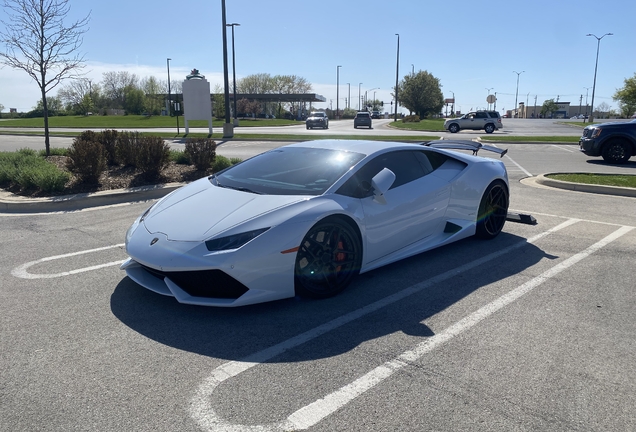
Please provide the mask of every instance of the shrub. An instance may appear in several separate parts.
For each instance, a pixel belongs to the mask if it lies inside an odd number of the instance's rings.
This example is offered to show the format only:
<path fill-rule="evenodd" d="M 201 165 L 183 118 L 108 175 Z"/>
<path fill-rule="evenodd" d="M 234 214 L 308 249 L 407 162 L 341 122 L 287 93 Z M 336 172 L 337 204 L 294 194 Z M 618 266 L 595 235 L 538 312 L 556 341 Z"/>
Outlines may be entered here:
<path fill-rule="evenodd" d="M 50 155 L 53 156 L 66 156 L 69 149 L 65 148 L 55 147 L 51 147 L 50 150 Z M 38 150 L 38 155 L 43 158 L 47 156 L 45 151 L 47 150 L 43 149 L 39 151 Z"/>
<path fill-rule="evenodd" d="M 405 116 L 402 120 L 404 123 L 413 122 L 415 123 L 420 122 L 420 117 L 417 115 L 408 115 L 410 116 Z"/>
<path fill-rule="evenodd" d="M 129 166 L 136 167 L 137 165 L 136 155 L 138 150 L 138 146 L 142 136 L 139 132 L 123 132 L 118 134 L 116 141 L 116 158 L 119 163 L 125 166 Z"/>
<path fill-rule="evenodd" d="M 172 150 L 171 148 L 170 153 L 170 160 L 176 163 L 176 164 L 185 165 L 189 165 L 192 163 L 191 162 L 188 156 L 184 151 L 178 150 Z"/>
<path fill-rule="evenodd" d="M 216 157 L 212 167 L 212 171 L 216 173 L 222 170 L 231 166 L 232 164 L 228 158 L 220 155 L 216 156 Z"/>
<path fill-rule="evenodd" d="M 189 138 L 185 144 L 185 152 L 193 165 L 199 170 L 206 170 L 215 162 L 216 154 L 216 143 L 212 139 L 206 138 Z"/>
<path fill-rule="evenodd" d="M 232 166 L 233 165 L 237 164 L 243 161 L 242 160 L 242 159 L 235 157 L 229 159 Z"/>
<path fill-rule="evenodd" d="M 74 139 L 73 143 L 68 152 L 67 168 L 72 172 L 79 176 L 82 181 L 86 183 L 90 183 L 94 184 L 99 182 L 99 178 L 102 173 L 107 167 L 106 162 L 105 152 L 102 144 L 97 141 L 93 141 L 83 140 L 78 137 Z"/>
<path fill-rule="evenodd" d="M 50 192 L 62 190 L 70 178 L 70 174 L 60 170 L 54 165 L 45 160 L 44 158 L 36 155 L 34 151 L 29 150 L 25 151 L 21 150 L 14 153 L 0 153 L 0 184 L 6 184 L 15 183 L 22 189 L 27 189 L 36 188 L 46 192 Z"/>
<path fill-rule="evenodd" d="M 106 153 L 107 163 L 110 165 L 118 165 L 116 148 L 117 140 L 119 134 L 117 130 L 104 130 L 98 134 L 97 140 L 102 144 Z"/>
<path fill-rule="evenodd" d="M 166 166 L 170 160 L 170 148 L 161 137 L 151 136 L 144 136 L 139 139 L 138 145 L 136 162 L 136 166 L 143 171 L 145 176 L 149 178 L 155 178 L 159 177 L 162 168 Z"/>

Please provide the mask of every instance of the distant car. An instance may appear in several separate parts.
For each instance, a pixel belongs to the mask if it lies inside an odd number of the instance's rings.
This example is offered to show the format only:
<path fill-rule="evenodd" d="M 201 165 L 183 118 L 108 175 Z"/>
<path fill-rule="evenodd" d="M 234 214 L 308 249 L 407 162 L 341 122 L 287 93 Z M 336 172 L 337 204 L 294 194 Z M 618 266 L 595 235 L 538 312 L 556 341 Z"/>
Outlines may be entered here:
<path fill-rule="evenodd" d="M 357 128 L 361 126 L 367 126 L 370 130 L 372 127 L 372 121 L 371 114 L 365 111 L 361 111 L 356 113 L 356 115 L 354 119 L 354 128 Z"/>
<path fill-rule="evenodd" d="M 484 130 L 488 134 L 492 133 L 496 130 L 502 128 L 502 123 L 500 114 L 496 111 L 474 111 L 466 114 L 461 117 L 453 119 L 447 119 L 444 123 L 444 128 L 452 133 L 456 133 L 463 129 L 480 130 Z"/>
<path fill-rule="evenodd" d="M 589 156 L 602 156 L 605 161 L 610 163 L 621 164 L 627 162 L 631 156 L 636 155 L 636 119 L 628 122 L 613 122 L 589 125 L 583 130 L 583 134 L 579 142 L 580 150 L 585 154 Z"/>
<path fill-rule="evenodd" d="M 137 218 L 126 233 L 125 245 L 129 258 L 120 266 L 134 282 L 154 292 L 175 298 L 180 303 L 210 306 L 233 307 L 293 297 L 297 294 L 305 297 L 324 298 L 338 294 L 358 275 L 411 256 L 473 236 L 491 240 L 499 235 L 506 221 L 509 203 L 509 183 L 504 162 L 493 158 L 476 156 L 453 150 L 486 150 L 503 155 L 507 151 L 473 142 L 446 140 L 423 145 L 361 140 L 319 140 L 283 146 L 261 154 L 174 191 L 155 203 Z M 365 296 L 365 286 L 358 286 L 357 293 Z M 492 244 L 491 249 L 501 248 L 501 244 Z"/>
<path fill-rule="evenodd" d="M 316 127 L 322 128 L 324 129 L 328 129 L 328 125 L 329 121 L 327 114 L 323 112 L 312 112 L 306 120 L 306 129 L 312 129 Z"/>
<path fill-rule="evenodd" d="M 380 119 L 381 116 L 379 111 L 373 111 L 372 114 L 372 119 Z"/>

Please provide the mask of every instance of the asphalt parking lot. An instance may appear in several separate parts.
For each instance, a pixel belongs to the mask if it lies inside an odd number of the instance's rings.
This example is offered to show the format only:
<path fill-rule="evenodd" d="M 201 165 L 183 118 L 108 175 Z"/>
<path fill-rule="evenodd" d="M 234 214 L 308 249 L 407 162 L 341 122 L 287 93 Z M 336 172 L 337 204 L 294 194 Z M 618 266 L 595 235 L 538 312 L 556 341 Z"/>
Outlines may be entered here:
<path fill-rule="evenodd" d="M 636 163 L 612 167 L 579 154 L 574 145 L 511 145 L 504 159 L 511 180 L 511 210 L 534 215 L 538 225 L 507 223 L 501 236 L 491 241 L 468 239 L 360 276 L 342 295 L 323 301 L 293 299 L 229 310 L 182 305 L 137 286 L 117 266 L 126 257 L 122 243 L 129 224 L 151 203 L 146 202 L 51 214 L 1 215 L 0 294 L 0 430 L 272 431 L 277 430 L 344 431 L 430 430 L 581 431 L 636 430 L 636 368 L 632 359 L 636 348 L 635 296 L 632 279 L 636 232 L 636 199 L 547 188 L 521 180 L 541 173 L 574 170 L 634 173 Z M 221 146 L 220 153 L 234 150 L 230 144 Z M 236 142 L 236 151 L 244 151 L 245 145 Z"/>

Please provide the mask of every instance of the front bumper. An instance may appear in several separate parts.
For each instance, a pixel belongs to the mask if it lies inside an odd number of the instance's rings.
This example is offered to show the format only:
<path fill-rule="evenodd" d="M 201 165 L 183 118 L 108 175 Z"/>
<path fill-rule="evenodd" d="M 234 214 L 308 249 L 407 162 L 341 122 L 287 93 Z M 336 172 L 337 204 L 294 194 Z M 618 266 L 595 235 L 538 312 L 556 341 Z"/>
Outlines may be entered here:
<path fill-rule="evenodd" d="M 600 156 L 601 154 L 600 149 L 600 145 L 596 139 L 590 139 L 582 137 L 579 142 L 579 150 L 585 154 L 589 156 Z"/>

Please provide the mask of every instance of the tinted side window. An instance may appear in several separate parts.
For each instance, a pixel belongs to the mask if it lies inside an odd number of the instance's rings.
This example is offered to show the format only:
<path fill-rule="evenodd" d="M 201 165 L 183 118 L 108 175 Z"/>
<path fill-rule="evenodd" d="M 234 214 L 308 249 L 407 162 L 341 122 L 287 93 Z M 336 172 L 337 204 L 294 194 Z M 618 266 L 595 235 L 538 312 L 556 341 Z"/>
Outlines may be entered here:
<path fill-rule="evenodd" d="M 427 157 L 421 152 L 416 152 L 408 150 L 402 151 L 397 151 L 381 155 L 370 161 L 363 167 L 337 191 L 337 193 L 360 198 L 368 196 L 371 185 L 371 179 L 384 168 L 389 169 L 397 176 L 391 188 L 392 189 L 422 177 L 433 170 L 426 170 L 422 162 L 422 157 Z"/>
<path fill-rule="evenodd" d="M 476 113 L 476 118 L 488 118 L 487 114 L 484 112 L 480 112 Z"/>

